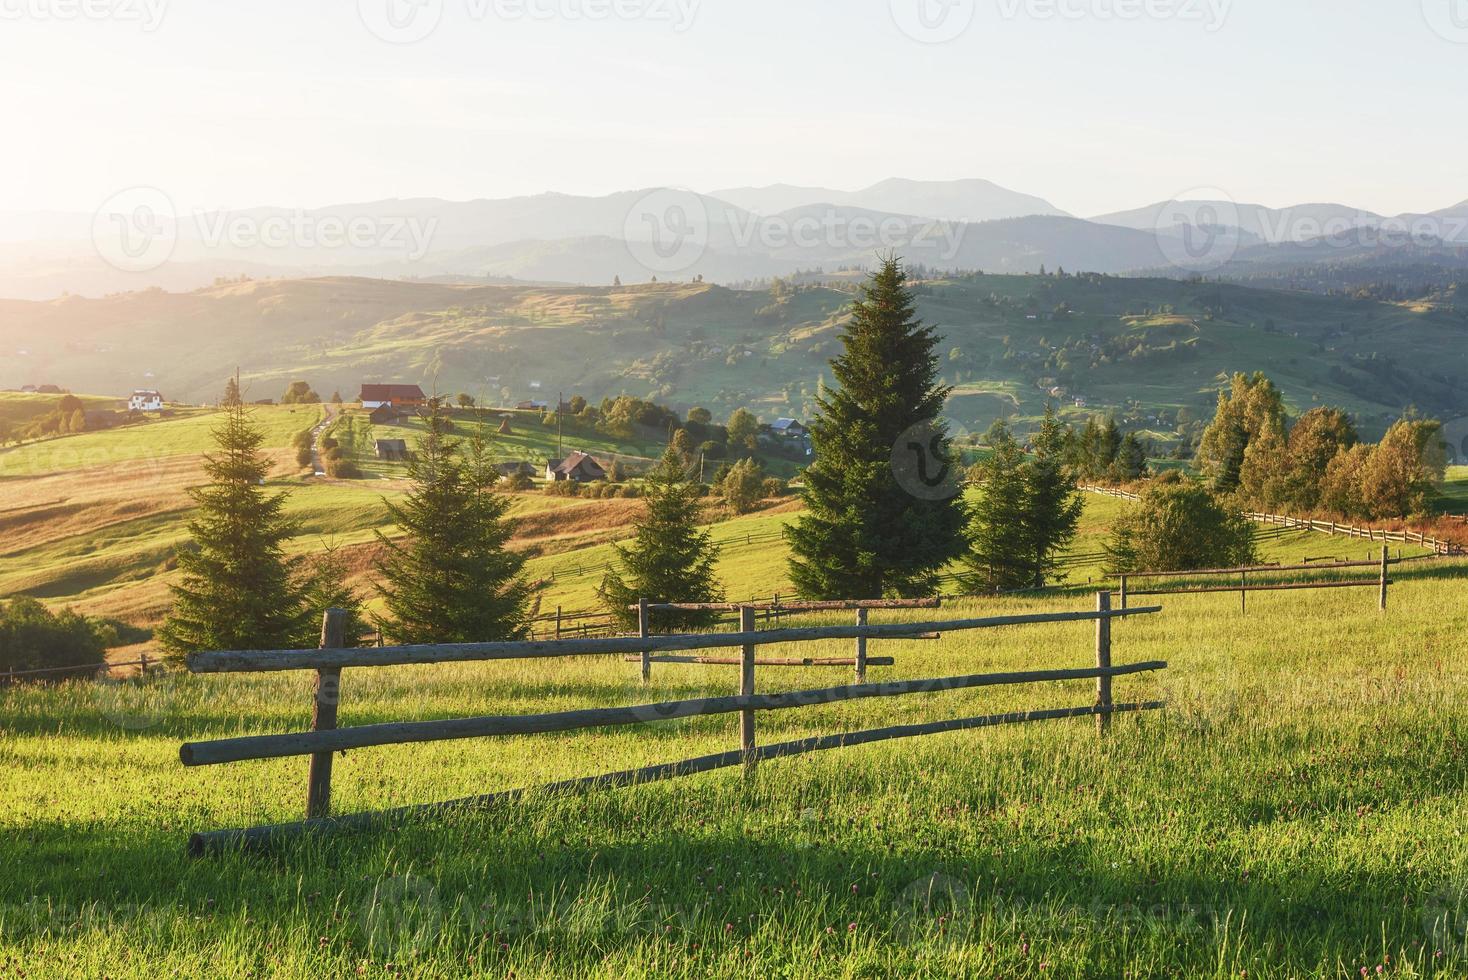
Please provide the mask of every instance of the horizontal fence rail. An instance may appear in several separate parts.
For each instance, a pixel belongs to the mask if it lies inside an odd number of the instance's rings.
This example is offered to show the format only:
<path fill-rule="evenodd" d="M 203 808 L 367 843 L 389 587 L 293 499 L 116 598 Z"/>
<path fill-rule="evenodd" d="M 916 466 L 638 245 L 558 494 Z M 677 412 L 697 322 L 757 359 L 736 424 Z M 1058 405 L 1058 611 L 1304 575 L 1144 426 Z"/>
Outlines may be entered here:
<path fill-rule="evenodd" d="M 394 646 L 338 649 L 253 651 L 221 651 L 190 654 L 185 662 L 192 673 L 268 672 L 552 658 L 640 653 L 645 648 L 655 651 L 679 651 L 791 643 L 830 639 L 899 638 L 919 632 L 948 632 L 1011 626 L 1090 621 L 1161 612 L 1161 606 L 1134 609 L 1050 614 L 1022 614 L 962 620 L 857 626 L 825 626 L 728 633 L 684 634 L 534 641 L 505 641 L 484 643 Z"/>
<path fill-rule="evenodd" d="M 1247 613 L 1247 595 L 1254 592 L 1357 588 L 1377 588 L 1380 611 L 1387 611 L 1389 587 L 1396 583 L 1389 576 L 1390 566 L 1402 563 L 1405 559 L 1391 559 L 1389 547 L 1383 546 L 1380 561 L 1318 563 L 1288 566 L 1282 565 L 1246 566 L 1229 569 L 1214 569 L 1128 572 L 1118 574 L 1121 606 L 1126 609 L 1131 598 L 1199 594 L 1239 593 L 1241 610 Z M 1284 573 L 1317 572 L 1370 567 L 1379 569 L 1379 576 L 1371 579 L 1349 579 L 1331 578 L 1315 581 L 1260 582 L 1255 578 L 1251 583 L 1250 576 L 1271 575 Z M 1225 585 L 1184 585 L 1180 587 L 1136 589 L 1131 586 L 1134 579 L 1197 579 L 1218 578 L 1237 576 L 1237 583 Z"/>
<path fill-rule="evenodd" d="M 270 843 L 305 831 L 374 825 L 397 815 L 430 813 L 519 798 L 526 792 L 571 792 L 673 778 L 742 764 L 750 775 L 758 761 L 878 741 L 1034 721 L 1094 716 L 1099 734 L 1105 733 L 1114 714 L 1161 709 L 1162 701 L 1117 704 L 1112 697 L 1113 679 L 1167 668 L 1163 661 L 1113 665 L 1111 643 L 1113 620 L 1160 612 L 1160 607 L 1111 609 L 1111 593 L 1098 593 L 1096 611 L 1001 616 L 923 623 L 867 624 L 868 604 L 852 603 L 830 607 L 857 610 L 857 625 L 755 630 L 756 609 L 740 606 L 738 632 L 426 646 L 342 649 L 346 613 L 333 609 L 324 616 L 320 649 L 312 651 L 230 651 L 194 654 L 187 659 L 190 671 L 204 673 L 316 669 L 313 722 L 310 731 L 187 742 L 179 748 L 180 762 L 189 767 L 304 756 L 310 759 L 305 820 L 297 823 L 196 834 L 189 841 L 192 854 Z M 335 753 L 371 747 L 475 738 L 528 736 L 646 724 L 652 722 L 730 714 L 739 715 L 739 749 L 620 772 L 569 780 L 544 787 L 340 818 L 330 816 L 331 762 Z M 527 715 L 499 715 L 337 727 L 343 669 L 378 666 L 633 654 L 646 665 L 652 652 L 739 647 L 739 658 L 660 656 L 663 662 L 717 662 L 740 666 L 738 694 Z M 857 657 L 829 662 L 857 666 L 859 679 L 866 667 L 885 661 L 865 654 L 870 639 L 909 639 L 921 631 L 948 632 L 1002 627 L 1094 621 L 1096 628 L 1096 667 L 975 674 L 758 694 L 755 688 L 759 646 L 844 639 L 857 641 Z M 756 713 L 838 703 L 991 687 L 1094 679 L 1097 697 L 1092 705 L 1016 712 L 908 724 L 760 745 L 756 737 Z M 771 658 L 766 665 L 818 665 L 823 658 Z M 644 623 L 648 604 L 639 603 Z"/>
<path fill-rule="evenodd" d="M 1418 544 L 1429 549 L 1437 556 L 1461 556 L 1468 554 L 1468 550 L 1456 542 L 1409 530 L 1395 531 L 1367 526 L 1359 526 L 1269 513 L 1247 512 L 1243 516 L 1252 522 L 1292 530 L 1304 530 L 1356 539 L 1389 543 Z M 1088 485 L 1080 487 L 1081 491 L 1133 501 L 1141 500 L 1140 494 L 1114 488 Z"/>

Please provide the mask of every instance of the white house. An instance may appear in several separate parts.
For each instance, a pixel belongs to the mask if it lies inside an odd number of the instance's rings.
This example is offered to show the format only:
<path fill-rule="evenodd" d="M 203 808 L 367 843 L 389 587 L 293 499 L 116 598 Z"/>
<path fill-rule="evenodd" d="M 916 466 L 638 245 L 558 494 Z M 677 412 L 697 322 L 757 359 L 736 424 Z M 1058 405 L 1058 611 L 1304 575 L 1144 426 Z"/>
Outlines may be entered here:
<path fill-rule="evenodd" d="M 133 411 L 152 412 L 161 411 L 163 407 L 163 398 L 157 390 L 135 390 L 129 400 L 129 410 Z"/>

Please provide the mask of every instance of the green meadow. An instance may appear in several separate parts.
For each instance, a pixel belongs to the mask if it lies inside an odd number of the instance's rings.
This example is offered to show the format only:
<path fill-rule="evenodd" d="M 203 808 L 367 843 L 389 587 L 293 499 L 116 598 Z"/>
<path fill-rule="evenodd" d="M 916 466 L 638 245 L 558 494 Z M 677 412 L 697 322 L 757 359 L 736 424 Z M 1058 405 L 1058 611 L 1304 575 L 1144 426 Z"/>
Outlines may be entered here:
<path fill-rule="evenodd" d="M 309 722 L 310 676 L 161 676 L 140 685 L 81 681 L 0 691 L 0 817 L 7 861 L 0 875 L 0 965 L 25 977 L 889 976 L 1306 977 L 1466 975 L 1468 793 L 1461 746 L 1468 735 L 1468 675 L 1458 654 L 1468 617 L 1463 598 L 1468 562 L 1408 565 L 1385 617 L 1357 590 L 1259 595 L 1244 616 L 1231 596 L 1172 597 L 1162 613 L 1115 623 L 1115 662 L 1169 661 L 1167 671 L 1117 679 L 1118 701 L 1168 700 L 1165 711 L 1120 717 L 1103 740 L 1089 720 L 1038 723 L 882 743 L 763 763 L 751 781 L 734 770 L 583 796 L 529 798 L 379 830 L 303 840 L 266 856 L 185 857 L 189 832 L 299 819 L 307 767 L 301 758 L 186 770 L 176 756 L 181 741 L 299 730 Z M 335 801 L 340 813 L 445 800 L 737 748 L 737 720 L 722 716 L 565 734 L 356 750 L 336 759 Z M 645 689 L 634 665 L 609 658 L 346 671 L 341 724 L 538 712 L 736 692 L 734 668 L 659 664 Z M 1014 710 L 1090 704 L 1089 682 L 1066 682 L 874 700 L 759 714 L 761 742 Z M 1051 624 L 948 635 L 938 642 L 873 641 L 873 653 L 897 659 L 872 680 L 1090 664 L 1093 627 Z M 1089 594 L 953 603 L 936 613 L 874 613 L 874 622 L 1088 608 Z M 844 684 L 845 669 L 760 669 L 762 692 Z M 800 646 L 801 655 L 848 653 L 836 642 Z"/>

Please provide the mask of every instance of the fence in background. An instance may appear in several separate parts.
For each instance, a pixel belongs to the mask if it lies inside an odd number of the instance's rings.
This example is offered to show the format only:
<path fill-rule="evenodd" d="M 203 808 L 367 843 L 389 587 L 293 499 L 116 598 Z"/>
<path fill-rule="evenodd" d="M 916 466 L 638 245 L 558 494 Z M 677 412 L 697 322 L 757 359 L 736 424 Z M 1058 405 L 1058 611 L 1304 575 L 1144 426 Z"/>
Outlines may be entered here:
<path fill-rule="evenodd" d="M 138 667 L 141 674 L 146 674 L 149 667 L 159 667 L 160 661 L 156 659 L 150 659 L 144 653 L 138 661 L 107 663 L 17 671 L 10 669 L 0 674 L 0 683 L 9 684 L 18 680 L 41 679 L 90 672 L 94 673 L 107 670 L 130 667 Z"/>
<path fill-rule="evenodd" d="M 1236 592 L 1240 595 L 1241 611 L 1247 612 L 1247 598 L 1250 592 L 1369 587 L 1379 589 L 1379 607 L 1383 612 L 1387 610 L 1389 586 L 1395 583 L 1389 577 L 1390 565 L 1402 563 L 1403 559 L 1391 559 L 1389 547 L 1383 546 L 1380 561 L 1313 563 L 1289 566 L 1279 565 L 1259 565 L 1234 568 L 1124 573 L 1119 575 L 1119 595 L 1122 608 L 1127 608 L 1131 597 Z M 1367 579 L 1325 579 L 1310 581 L 1260 582 L 1257 576 L 1289 573 L 1316 572 L 1370 567 L 1379 569 L 1379 576 Z M 1217 579 L 1238 577 L 1238 584 L 1188 585 L 1176 588 L 1151 588 L 1140 590 L 1131 588 L 1131 583 L 1138 579 Z M 1251 584 L 1250 575 L 1256 577 Z"/>
<path fill-rule="evenodd" d="M 520 797 L 525 790 L 331 819 L 332 754 L 349 749 L 468 738 L 529 735 L 642 724 L 647 722 L 736 713 L 741 717 L 738 750 L 624 771 L 574 779 L 539 788 L 539 792 L 573 792 L 667 779 L 741 765 L 751 772 L 758 761 L 880 741 L 1041 720 L 1094 716 L 1103 734 L 1114 714 L 1158 709 L 1163 702 L 1115 703 L 1111 694 L 1114 677 L 1165 669 L 1165 661 L 1112 665 L 1112 620 L 1160 612 L 1160 607 L 1115 610 L 1106 592 L 1098 594 L 1096 611 L 1004 616 L 935 622 L 842 625 L 756 630 L 756 609 L 741 606 L 738 632 L 344 649 L 346 613 L 331 609 L 324 617 L 320 649 L 313 650 L 205 652 L 187 657 L 188 670 L 195 673 L 315 671 L 312 729 L 292 734 L 237 737 L 181 745 L 179 758 L 186 767 L 309 755 L 306 819 L 298 823 L 193 834 L 189 847 L 194 855 L 225 848 L 261 846 L 306 831 L 369 825 L 406 815 L 485 806 Z M 336 725 L 343 669 L 353 668 L 656 653 L 738 648 L 740 675 L 739 695 L 550 713 L 377 724 L 341 729 Z M 820 641 L 889 639 L 919 632 L 958 632 L 1001 627 L 1095 621 L 1096 625 L 1096 667 L 983 674 L 866 684 L 762 695 L 755 693 L 759 646 Z M 856 700 L 1079 679 L 1096 680 L 1095 703 L 1069 708 L 1017 712 L 881 728 L 761 745 L 756 742 L 756 713 Z"/>
<path fill-rule="evenodd" d="M 1251 521 L 1288 530 L 1303 530 L 1356 539 L 1386 543 L 1417 544 L 1429 549 L 1437 556 L 1462 556 L 1468 553 L 1462 545 L 1409 530 L 1396 531 L 1274 514 L 1246 512 L 1244 516 Z M 1140 500 L 1140 495 L 1119 489 L 1095 486 L 1081 486 L 1082 491 L 1134 501 Z"/>

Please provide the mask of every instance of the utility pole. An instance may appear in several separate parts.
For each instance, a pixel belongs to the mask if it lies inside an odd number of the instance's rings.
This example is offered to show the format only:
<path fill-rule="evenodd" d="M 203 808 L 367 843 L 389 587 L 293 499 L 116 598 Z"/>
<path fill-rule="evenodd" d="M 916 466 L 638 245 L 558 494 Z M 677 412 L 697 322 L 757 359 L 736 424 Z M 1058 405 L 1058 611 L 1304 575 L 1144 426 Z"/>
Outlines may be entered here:
<path fill-rule="evenodd" d="M 559 458 L 564 458 L 562 451 L 563 423 L 563 414 L 564 396 L 563 392 L 558 392 L 557 417 L 557 454 Z"/>

